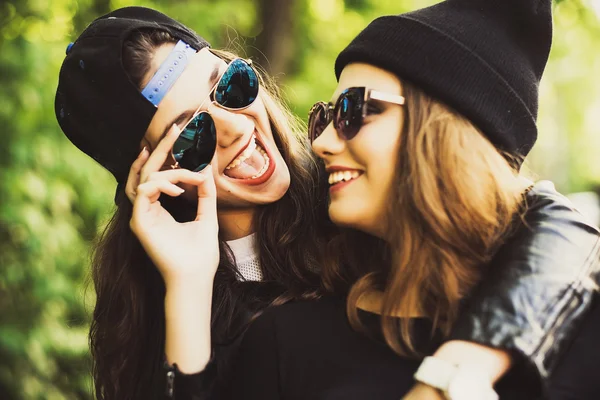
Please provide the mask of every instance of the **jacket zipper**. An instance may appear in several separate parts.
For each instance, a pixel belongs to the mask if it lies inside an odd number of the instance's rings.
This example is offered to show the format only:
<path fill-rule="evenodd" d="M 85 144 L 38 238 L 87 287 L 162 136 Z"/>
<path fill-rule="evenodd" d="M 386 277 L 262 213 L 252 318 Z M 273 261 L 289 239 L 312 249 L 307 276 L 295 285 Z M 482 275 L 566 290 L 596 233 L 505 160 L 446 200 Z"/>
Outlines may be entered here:
<path fill-rule="evenodd" d="M 174 388 L 174 383 L 175 373 L 173 369 L 172 368 L 168 370 L 167 375 L 167 385 L 166 394 L 168 398 L 173 398 Z"/>

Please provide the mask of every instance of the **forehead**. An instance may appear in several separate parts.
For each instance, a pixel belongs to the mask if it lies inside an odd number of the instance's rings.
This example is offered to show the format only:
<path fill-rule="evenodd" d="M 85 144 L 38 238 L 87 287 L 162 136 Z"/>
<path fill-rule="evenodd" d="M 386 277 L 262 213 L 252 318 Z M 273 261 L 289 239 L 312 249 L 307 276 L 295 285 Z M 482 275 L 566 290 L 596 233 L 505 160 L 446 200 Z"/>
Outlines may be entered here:
<path fill-rule="evenodd" d="M 180 76 L 159 104 L 157 111 L 148 129 L 148 133 L 156 134 L 159 131 L 161 134 L 166 125 L 180 114 L 189 110 L 198 108 L 207 97 L 214 84 L 211 80 L 212 73 L 217 66 L 222 72 L 226 67 L 226 63 L 221 59 L 209 51 L 209 48 L 204 48 L 194 55 Z M 148 74 L 149 78 L 153 75 L 172 50 L 172 46 L 168 49 L 162 48 L 158 50 L 153 60 L 151 70 Z"/>
<path fill-rule="evenodd" d="M 390 72 L 375 66 L 369 64 L 359 63 L 353 63 L 347 65 L 342 71 L 337 87 L 332 97 L 332 103 L 337 99 L 342 91 L 350 87 L 361 87 L 361 86 L 391 94 L 401 94 L 401 83 L 397 76 Z"/>

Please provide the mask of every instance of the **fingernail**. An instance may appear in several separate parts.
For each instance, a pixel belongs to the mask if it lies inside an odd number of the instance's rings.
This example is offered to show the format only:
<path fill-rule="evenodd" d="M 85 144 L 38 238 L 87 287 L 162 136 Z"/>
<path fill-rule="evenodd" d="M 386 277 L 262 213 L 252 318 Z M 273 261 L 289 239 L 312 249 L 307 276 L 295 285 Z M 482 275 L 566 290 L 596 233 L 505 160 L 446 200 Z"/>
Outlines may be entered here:
<path fill-rule="evenodd" d="M 185 192 L 186 191 L 182 188 L 178 187 L 178 191 L 180 195 L 181 194 Z"/>
<path fill-rule="evenodd" d="M 147 146 L 144 146 L 139 155 L 139 156 L 143 155 L 146 151 L 147 150 Z"/>

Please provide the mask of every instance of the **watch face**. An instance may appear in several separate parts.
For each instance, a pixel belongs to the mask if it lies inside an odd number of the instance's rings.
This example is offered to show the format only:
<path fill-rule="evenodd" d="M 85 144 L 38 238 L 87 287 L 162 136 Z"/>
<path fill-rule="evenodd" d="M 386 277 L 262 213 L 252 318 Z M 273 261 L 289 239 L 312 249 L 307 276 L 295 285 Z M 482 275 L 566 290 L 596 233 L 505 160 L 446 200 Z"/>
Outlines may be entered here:
<path fill-rule="evenodd" d="M 491 384 L 490 377 L 484 376 L 479 372 L 474 370 L 466 370 L 459 368 L 459 369 L 450 382 L 447 392 L 447 397 L 451 400 L 498 400 L 498 397 Z"/>

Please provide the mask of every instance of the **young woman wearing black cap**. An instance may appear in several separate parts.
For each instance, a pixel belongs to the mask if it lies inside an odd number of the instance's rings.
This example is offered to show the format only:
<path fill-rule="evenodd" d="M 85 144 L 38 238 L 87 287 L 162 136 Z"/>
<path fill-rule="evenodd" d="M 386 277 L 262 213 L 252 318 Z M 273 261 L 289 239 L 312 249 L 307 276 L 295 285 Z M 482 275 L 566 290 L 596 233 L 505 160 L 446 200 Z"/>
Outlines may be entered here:
<path fill-rule="evenodd" d="M 314 164 L 294 135 L 289 117 L 264 89 L 259 91 L 257 74 L 246 62 L 220 52 L 209 52 L 206 42 L 180 24 L 153 10 L 134 7 L 115 11 L 92 23 L 70 49 L 62 69 L 56 101 L 57 118 L 70 140 L 112 172 L 120 185 L 116 198 L 118 208 L 94 255 L 94 279 L 98 297 L 91 334 L 97 398 L 149 398 L 159 396 L 164 374 L 160 369 L 165 342 L 167 359 L 185 372 L 199 371 L 210 359 L 212 333 L 213 361 L 203 375 L 175 378 L 176 391 L 196 395 L 207 389 L 215 365 L 229 358 L 230 345 L 257 311 L 273 302 L 310 294 L 315 285 L 314 271 L 319 267 L 320 242 L 327 231 L 318 225 L 326 220 L 319 218 L 318 174 Z M 456 326 L 457 338 L 519 350 L 530 356 L 547 355 L 512 345 L 542 341 L 546 332 L 558 328 L 553 324 L 543 326 L 541 336 L 527 337 L 532 331 L 516 321 L 490 314 L 477 309 Z M 509 271 L 529 271 L 529 275 L 543 280 L 544 273 L 537 269 L 538 263 L 562 269 L 563 263 L 522 244 L 544 238 L 548 231 L 525 231 L 520 241 L 507 244 L 500 265 L 509 265 Z M 587 257 L 598 239 L 597 232 L 590 232 L 574 217 L 557 227 L 564 239 L 578 235 L 578 244 L 556 238 L 553 251 L 577 249 L 568 262 L 587 272 L 593 264 Z M 257 241 L 253 255 L 261 264 L 254 271 L 268 283 L 252 283 L 217 238 L 217 228 L 222 241 L 256 231 Z M 508 302 L 508 313 L 516 300 L 506 292 L 527 290 L 528 286 L 508 272 L 500 272 L 501 280 L 491 281 L 480 297 L 482 305 L 490 301 Z M 587 304 L 561 313 L 561 318 L 574 318 Z M 490 334 L 500 322 L 518 330 Z M 573 278 L 561 280 L 552 293 L 573 283 Z M 548 303 L 531 299 L 530 307 L 541 308 Z M 554 221 L 556 216 L 540 213 L 541 217 Z M 556 299 L 570 299 L 562 292 Z M 175 200 L 160 193 L 187 200 Z M 129 168 L 139 150 L 137 161 Z M 241 166 L 246 170 L 229 171 Z"/>
<path fill-rule="evenodd" d="M 93 262 L 93 276 L 97 297 L 91 329 L 96 394 L 99 399 L 137 399 L 163 396 L 167 372 L 163 367 L 165 348 L 168 361 L 177 361 L 184 372 L 197 367 L 211 352 L 193 351 L 193 343 L 186 342 L 185 329 L 167 329 L 165 339 L 165 313 L 168 327 L 179 324 L 185 312 L 190 312 L 183 325 L 188 330 L 211 325 L 215 359 L 219 365 L 249 318 L 284 292 L 274 283 L 281 282 L 289 295 L 315 283 L 316 256 L 319 252 L 318 203 L 316 169 L 300 126 L 273 94 L 273 90 L 247 62 L 224 52 L 209 50 L 207 42 L 176 21 L 156 11 L 136 6 L 115 11 L 94 21 L 69 49 L 61 71 L 56 100 L 57 120 L 71 141 L 113 173 L 119 185 L 115 199 L 118 208 L 96 247 Z M 218 222 L 213 197 L 202 203 L 197 189 L 205 177 L 209 188 L 218 194 Z M 205 229 L 196 214 L 202 205 L 212 211 L 210 225 Z M 174 199 L 163 195 L 158 203 L 153 195 L 156 189 L 177 197 L 182 191 L 170 182 L 182 183 L 185 193 Z M 165 207 L 142 209 L 145 198 Z M 213 176 L 209 168 L 199 173 L 212 160 Z M 181 306 L 198 302 L 207 307 Z M 264 279 L 273 283 L 265 285 L 255 282 Z M 152 224 L 160 225 L 151 237 Z M 181 221 L 193 221 L 179 225 L 170 215 Z M 183 227 L 183 231 L 171 231 L 170 227 Z M 163 259 L 161 251 L 169 253 L 168 260 Z M 200 267 L 190 271 L 191 263 Z M 176 163 L 184 168 L 169 168 Z M 139 153 L 138 162 L 129 170 Z"/>
<path fill-rule="evenodd" d="M 550 1 L 450 1 L 403 15 L 382 17 L 372 22 L 336 59 L 336 73 L 339 83 L 330 103 L 317 103 L 311 111 L 309 129 L 313 150 L 322 159 L 329 176 L 329 216 L 341 230 L 330 246 L 330 260 L 322 266 L 325 296 L 316 301 L 289 304 L 267 310 L 250 326 L 242 343 L 234 376 L 224 391 L 231 399 L 400 399 L 416 380 L 437 391 L 410 394 L 409 399 L 498 399 L 492 387 L 495 380 L 483 366 L 464 364 L 458 367 L 437 356 L 430 356 L 467 309 L 480 309 L 477 285 L 485 274 L 487 280 L 502 279 L 502 243 L 522 242 L 528 225 L 540 223 L 533 216 L 541 209 L 560 220 L 569 214 L 570 202 L 555 193 L 547 181 L 533 185 L 519 177 L 518 168 L 536 140 L 537 87 L 547 60 L 551 37 Z M 511 321 L 519 317 L 538 327 L 556 318 L 560 308 L 578 303 L 576 294 L 570 302 L 534 312 L 518 300 L 549 293 L 532 281 L 528 292 L 515 291 L 515 309 L 507 313 L 506 308 L 495 318 Z M 543 398 L 528 368 L 518 368 L 495 386 L 503 400 Z M 598 395 L 574 384 L 570 399 L 591 399 Z M 553 240 L 527 243 L 538 252 L 552 252 Z M 594 282 L 583 280 L 578 285 L 590 298 L 594 292 Z M 551 333 L 537 345 L 552 347 L 558 337 Z M 525 355 L 531 343 L 509 346 Z M 598 254 L 594 252 L 589 265 L 598 272 Z M 541 359 L 543 368 L 557 360 Z M 494 328 L 510 337 L 501 324 Z M 578 216 L 587 229 L 598 232 Z M 486 308 L 491 315 L 499 310 Z"/>

